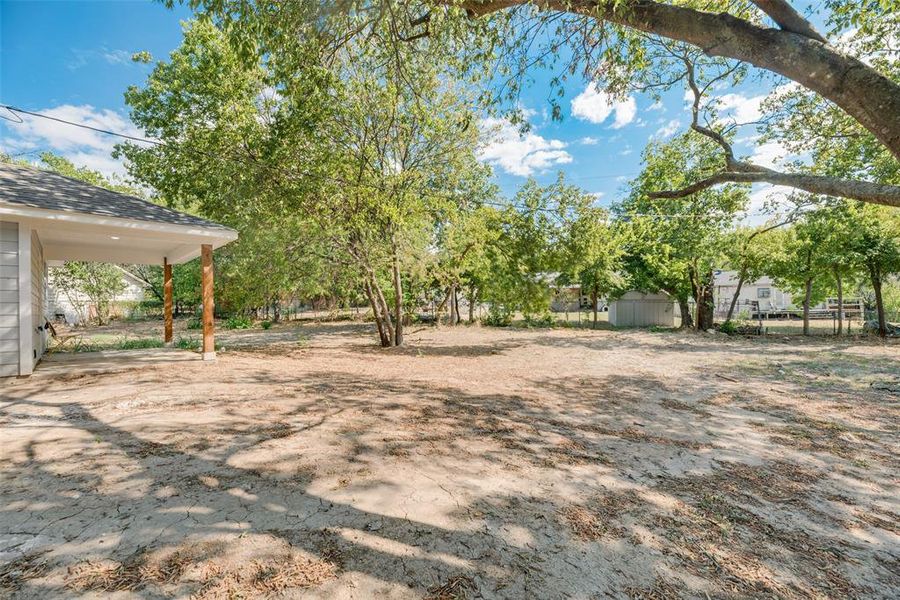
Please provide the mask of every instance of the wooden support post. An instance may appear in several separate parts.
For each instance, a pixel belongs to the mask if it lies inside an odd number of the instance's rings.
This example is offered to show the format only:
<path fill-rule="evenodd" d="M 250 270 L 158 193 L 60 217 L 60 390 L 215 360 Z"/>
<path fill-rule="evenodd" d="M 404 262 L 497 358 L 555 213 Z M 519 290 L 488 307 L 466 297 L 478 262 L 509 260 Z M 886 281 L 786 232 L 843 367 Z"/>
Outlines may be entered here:
<path fill-rule="evenodd" d="M 164 306 L 164 341 L 166 345 L 171 345 L 173 341 L 173 292 L 172 265 L 168 263 L 167 258 L 164 258 L 164 280 L 163 284 Z"/>
<path fill-rule="evenodd" d="M 201 249 L 202 283 L 202 315 L 203 337 L 202 351 L 204 360 L 215 360 L 214 328 L 214 304 L 213 281 L 213 255 L 212 244 L 202 244 Z"/>

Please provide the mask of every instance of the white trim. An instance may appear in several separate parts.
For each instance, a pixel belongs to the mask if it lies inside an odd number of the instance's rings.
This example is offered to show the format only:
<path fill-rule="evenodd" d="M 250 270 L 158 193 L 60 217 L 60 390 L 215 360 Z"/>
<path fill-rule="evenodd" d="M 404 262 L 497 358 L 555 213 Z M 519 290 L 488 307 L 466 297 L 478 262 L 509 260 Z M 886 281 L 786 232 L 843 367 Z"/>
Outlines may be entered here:
<path fill-rule="evenodd" d="M 32 375 L 34 363 L 32 308 L 32 266 L 31 262 L 32 248 L 32 226 L 28 223 L 18 222 L 19 261 L 18 266 L 19 276 L 18 280 L 19 292 L 19 376 Z"/>
<path fill-rule="evenodd" d="M 210 352 L 203 352 L 202 355 L 202 360 L 205 361 L 215 361 L 216 359 L 216 354 L 215 350 Z"/>
<path fill-rule="evenodd" d="M 217 228 L 188 225 L 183 225 L 116 217 L 111 217 L 81 213 L 76 213 L 28 207 L 0 201 L 0 216 L 7 215 L 16 217 L 37 219 L 80 224 L 96 225 L 142 231 L 216 238 L 221 239 L 223 244 L 237 239 L 238 233 L 234 230 L 227 228 Z"/>

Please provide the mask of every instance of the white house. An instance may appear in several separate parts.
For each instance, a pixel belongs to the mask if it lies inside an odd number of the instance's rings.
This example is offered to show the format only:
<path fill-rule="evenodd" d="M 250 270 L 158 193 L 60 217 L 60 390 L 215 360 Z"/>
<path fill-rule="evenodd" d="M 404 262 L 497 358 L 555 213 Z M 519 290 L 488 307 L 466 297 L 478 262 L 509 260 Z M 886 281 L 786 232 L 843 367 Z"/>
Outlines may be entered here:
<path fill-rule="evenodd" d="M 203 278 L 203 347 L 205 359 L 214 359 L 213 318 L 213 249 L 237 239 L 237 232 L 224 226 L 123 194 L 117 193 L 50 172 L 14 164 L 0 163 L 0 376 L 30 375 L 47 347 L 46 323 L 48 315 L 47 262 L 72 260 L 165 265 L 165 342 L 171 342 L 171 266 L 201 256 Z"/>
<path fill-rule="evenodd" d="M 616 300 L 610 303 L 608 316 L 610 325 L 622 327 L 639 327 L 658 326 L 673 327 L 677 325 L 676 318 L 680 316 L 676 300 L 664 292 L 652 294 L 632 290 L 626 293 Z"/>
<path fill-rule="evenodd" d="M 756 311 L 756 305 L 761 312 L 776 312 L 788 310 L 794 306 L 791 294 L 776 287 L 770 277 L 764 276 L 754 281 L 746 281 L 742 284 L 735 310 L 735 317 L 743 311 Z M 714 274 L 714 297 L 716 308 L 716 313 L 722 315 L 726 314 L 737 289 L 738 279 L 736 271 L 723 271 L 716 270 Z"/>
<path fill-rule="evenodd" d="M 55 283 L 55 276 L 56 268 L 63 263 L 48 262 L 47 289 L 48 319 L 52 321 L 63 320 L 70 325 L 76 325 L 94 318 L 97 311 L 90 298 L 76 290 L 61 290 Z M 111 313 L 120 316 L 128 316 L 129 307 L 145 299 L 147 286 L 145 282 L 128 271 L 114 264 L 114 268 L 120 271 L 123 290 L 111 300 Z"/>

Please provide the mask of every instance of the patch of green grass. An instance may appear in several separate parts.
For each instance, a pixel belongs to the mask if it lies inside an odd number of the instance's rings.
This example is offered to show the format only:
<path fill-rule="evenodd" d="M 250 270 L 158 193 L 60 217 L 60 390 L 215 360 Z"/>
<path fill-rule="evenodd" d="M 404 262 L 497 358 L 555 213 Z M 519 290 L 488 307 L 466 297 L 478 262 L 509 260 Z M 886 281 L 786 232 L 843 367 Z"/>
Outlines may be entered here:
<path fill-rule="evenodd" d="M 99 337 L 81 340 L 73 345 L 63 346 L 55 349 L 55 351 L 65 353 L 75 353 L 96 352 L 114 350 L 129 350 L 142 349 L 161 348 L 165 346 L 164 342 L 160 339 L 156 337 L 148 338 L 128 338 L 124 337 L 114 338 L 107 336 L 97 336 Z"/>
<path fill-rule="evenodd" d="M 156 338 L 139 338 L 135 339 L 126 339 L 121 341 L 118 346 L 118 349 L 125 350 L 140 349 L 161 348 L 165 346 L 165 344 L 163 340 Z"/>
<path fill-rule="evenodd" d="M 250 318 L 242 315 L 234 315 L 225 320 L 222 326 L 226 329 L 248 329 L 252 327 L 252 322 Z"/>

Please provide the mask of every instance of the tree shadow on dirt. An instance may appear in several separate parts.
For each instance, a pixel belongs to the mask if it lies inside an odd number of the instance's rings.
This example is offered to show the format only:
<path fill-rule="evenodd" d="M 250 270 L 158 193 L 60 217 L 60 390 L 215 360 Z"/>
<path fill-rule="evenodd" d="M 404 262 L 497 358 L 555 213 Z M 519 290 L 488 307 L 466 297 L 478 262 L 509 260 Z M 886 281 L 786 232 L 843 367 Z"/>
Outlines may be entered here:
<path fill-rule="evenodd" d="M 865 576 L 888 586 L 894 580 L 880 563 L 839 533 L 816 488 L 827 473 L 754 457 L 755 467 L 727 462 L 715 434 L 697 434 L 698 423 L 714 430 L 729 417 L 729 406 L 703 406 L 694 400 L 666 406 L 678 391 L 649 376 L 537 380 L 532 394 L 471 394 L 456 387 L 411 381 L 380 380 L 332 371 L 289 376 L 260 373 L 245 377 L 283 386 L 286 397 L 303 397 L 306 403 L 254 420 L 219 406 L 228 419 L 181 432 L 164 423 L 135 432 L 101 420 L 80 402 L 41 402 L 41 388 L 2 407 L 38 411 L 45 427 L 75 428 L 85 435 L 61 464 L 42 462 L 30 447 L 25 462 L 3 461 L 5 503 L 0 510 L 5 535 L 36 539 L 54 551 L 0 577 L 0 584 L 18 586 L 23 596 L 37 597 L 95 589 L 128 590 L 145 597 L 202 591 L 205 584 L 226 585 L 225 575 L 210 575 L 207 581 L 150 567 L 152 552 L 170 553 L 205 542 L 203 549 L 185 554 L 188 564 L 225 562 L 237 546 L 262 547 L 251 559 L 285 572 L 284 553 L 301 553 L 309 570 L 356 573 L 386 585 L 384 593 L 410 587 L 418 594 L 462 575 L 483 595 L 514 598 L 550 595 L 552 590 L 649 596 L 669 587 L 677 594 L 811 596 L 817 593 L 858 594 Z M 308 436 L 326 436 L 335 452 L 324 468 L 353 473 L 387 462 L 393 471 L 422 470 L 420 459 L 443 466 L 447 480 L 437 486 L 456 498 L 455 508 L 442 525 L 332 500 L 314 486 L 322 466 L 301 461 L 281 465 L 265 445 L 286 444 L 302 448 Z M 538 481 L 554 472 L 564 472 L 576 494 L 541 488 L 490 491 L 472 484 L 479 472 L 464 467 L 477 461 Z M 119 563 L 67 592 L 44 582 L 38 566 L 80 568 L 100 556 Z M 344 484 L 355 493 L 378 494 L 391 508 L 403 500 L 397 480 L 382 478 L 375 472 Z M 258 449 L 270 460 L 253 467 L 234 467 L 236 457 Z M 700 395 L 714 396 L 717 386 L 709 381 L 698 385 Z M 211 438 L 207 447 L 191 447 L 197 435 Z M 11 426 L 28 426 L 27 419 L 11 420 Z"/>

